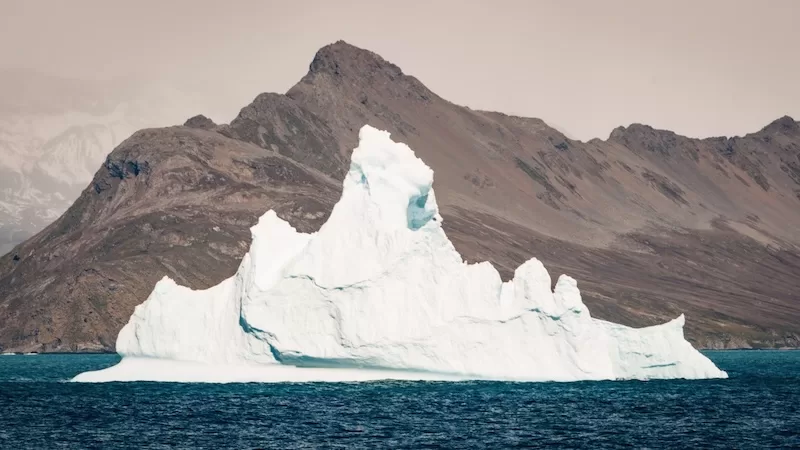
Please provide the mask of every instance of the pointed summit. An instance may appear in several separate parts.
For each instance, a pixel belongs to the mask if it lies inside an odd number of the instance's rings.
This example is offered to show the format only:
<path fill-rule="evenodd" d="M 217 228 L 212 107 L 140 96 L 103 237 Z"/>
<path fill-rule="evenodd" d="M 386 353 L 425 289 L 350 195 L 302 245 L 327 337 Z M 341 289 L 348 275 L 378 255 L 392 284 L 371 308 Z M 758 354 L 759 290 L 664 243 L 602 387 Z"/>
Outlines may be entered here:
<path fill-rule="evenodd" d="M 315 55 L 309 67 L 309 71 L 300 82 L 287 91 L 286 96 L 304 109 L 327 122 L 336 123 L 336 128 L 349 131 L 336 140 L 341 143 L 339 150 L 344 155 L 357 145 L 355 131 L 366 123 L 390 131 L 395 137 L 414 133 L 416 128 L 397 114 L 398 110 L 416 110 L 439 98 L 414 77 L 406 74 L 397 66 L 375 53 L 352 45 L 343 41 L 339 41 L 321 48 Z"/>
<path fill-rule="evenodd" d="M 675 136 L 675 133 L 670 131 L 653 128 L 652 126 L 640 123 L 633 123 L 628 126 L 619 126 L 612 130 L 609 137 L 609 141 L 613 141 L 627 143 L 633 139 L 638 140 L 655 138 L 662 139 L 666 137 Z"/>
<path fill-rule="evenodd" d="M 393 79 L 403 75 L 402 69 L 385 60 L 378 54 L 352 45 L 341 40 L 322 47 L 316 54 L 309 67 L 309 75 L 314 74 L 326 73 L 338 77 L 358 77 L 364 74 L 370 74 L 381 71 Z"/>
<path fill-rule="evenodd" d="M 763 132 L 783 132 L 794 131 L 800 129 L 800 127 L 796 121 L 792 117 L 785 115 L 770 123 L 761 130 Z"/>
<path fill-rule="evenodd" d="M 210 130 L 214 129 L 217 125 L 212 120 L 205 116 L 201 114 L 202 115 L 197 115 L 190 118 L 184 123 L 184 126 L 191 128 Z"/>

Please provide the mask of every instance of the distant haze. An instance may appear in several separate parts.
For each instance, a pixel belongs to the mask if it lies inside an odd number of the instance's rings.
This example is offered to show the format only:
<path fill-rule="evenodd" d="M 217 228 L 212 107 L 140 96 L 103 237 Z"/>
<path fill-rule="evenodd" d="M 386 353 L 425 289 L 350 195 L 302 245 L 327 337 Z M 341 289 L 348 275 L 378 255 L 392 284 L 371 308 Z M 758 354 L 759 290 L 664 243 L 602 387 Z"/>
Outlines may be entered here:
<path fill-rule="evenodd" d="M 226 122 L 261 91 L 284 92 L 302 77 L 317 48 L 340 39 L 377 52 L 449 100 L 476 108 L 541 118 L 575 139 L 606 138 L 614 127 L 640 122 L 694 137 L 743 134 L 757 130 L 782 114 L 800 118 L 799 1 L 503 1 L 274 1 L 147 1 L 127 2 L 89 1 L 38 2 L 7 0 L 0 2 L 0 68 L 23 68 L 68 78 L 93 79 L 129 78 L 162 82 L 186 88 L 218 115 L 213 119 Z"/>

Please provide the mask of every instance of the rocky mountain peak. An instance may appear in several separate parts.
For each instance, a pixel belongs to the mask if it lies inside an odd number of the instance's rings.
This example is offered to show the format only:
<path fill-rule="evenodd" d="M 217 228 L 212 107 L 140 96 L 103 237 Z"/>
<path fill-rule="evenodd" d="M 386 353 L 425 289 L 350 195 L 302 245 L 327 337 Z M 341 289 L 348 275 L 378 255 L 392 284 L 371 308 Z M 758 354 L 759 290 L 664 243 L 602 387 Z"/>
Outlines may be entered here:
<path fill-rule="evenodd" d="M 676 136 L 674 132 L 656 129 L 648 125 L 637 123 L 632 123 L 628 127 L 620 126 L 614 129 L 610 134 L 609 141 L 612 141 L 622 143 L 629 143 L 632 141 L 638 141 L 644 139 L 655 139 L 662 140 L 666 138 L 671 138 Z"/>
<path fill-rule="evenodd" d="M 760 131 L 764 132 L 773 133 L 779 132 L 777 133 L 795 132 L 800 129 L 800 125 L 791 116 L 785 115 L 775 120 L 769 124 Z"/>
<path fill-rule="evenodd" d="M 625 135 L 626 129 L 626 127 L 622 126 L 618 126 L 612 130 L 608 139 L 610 141 L 618 141 L 622 139 Z"/>
<path fill-rule="evenodd" d="M 398 66 L 386 60 L 377 54 L 341 41 L 322 47 L 315 55 L 309 67 L 309 71 L 302 80 L 288 91 L 286 95 L 296 101 L 306 105 L 317 103 L 326 107 L 314 111 L 320 113 L 324 110 L 331 110 L 329 102 L 336 100 L 332 96 L 351 98 L 358 104 L 366 105 L 373 97 L 394 98 L 413 98 L 426 102 L 436 96 L 417 79 L 404 73 Z"/>
<path fill-rule="evenodd" d="M 211 119 L 201 114 L 192 117 L 185 122 L 184 126 L 192 128 L 210 130 L 214 129 L 217 125 Z"/>
<path fill-rule="evenodd" d="M 316 54 L 309 67 L 309 75 L 325 73 L 336 77 L 347 78 L 353 77 L 359 78 L 365 74 L 383 73 L 392 79 L 403 75 L 402 70 L 397 66 L 387 61 L 380 56 L 368 50 L 362 49 L 341 40 L 321 48 Z"/>

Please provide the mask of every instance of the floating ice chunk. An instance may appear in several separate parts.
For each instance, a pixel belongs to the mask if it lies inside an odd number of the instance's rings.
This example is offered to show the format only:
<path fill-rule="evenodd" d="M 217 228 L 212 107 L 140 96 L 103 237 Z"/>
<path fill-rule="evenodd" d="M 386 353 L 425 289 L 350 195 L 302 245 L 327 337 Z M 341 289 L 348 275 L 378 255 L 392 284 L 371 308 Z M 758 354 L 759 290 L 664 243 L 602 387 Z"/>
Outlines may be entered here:
<path fill-rule="evenodd" d="M 118 335 L 117 349 L 124 359 L 113 368 L 79 375 L 75 381 L 148 380 L 179 381 L 329 381 L 389 378 L 416 379 L 485 379 L 525 381 L 727 377 L 683 338 L 683 316 L 663 325 L 637 329 L 593 319 L 583 303 L 575 279 L 561 275 L 553 292 L 548 271 L 534 258 L 519 266 L 512 281 L 504 283 L 491 263 L 466 264 L 445 235 L 432 187 L 434 174 L 406 145 L 393 142 L 387 132 L 364 126 L 343 186 L 343 194 L 327 221 L 316 234 L 301 234 L 269 210 L 252 229 L 253 241 L 235 276 L 208 290 L 196 291 L 176 285 L 169 277 L 161 280 Z"/>

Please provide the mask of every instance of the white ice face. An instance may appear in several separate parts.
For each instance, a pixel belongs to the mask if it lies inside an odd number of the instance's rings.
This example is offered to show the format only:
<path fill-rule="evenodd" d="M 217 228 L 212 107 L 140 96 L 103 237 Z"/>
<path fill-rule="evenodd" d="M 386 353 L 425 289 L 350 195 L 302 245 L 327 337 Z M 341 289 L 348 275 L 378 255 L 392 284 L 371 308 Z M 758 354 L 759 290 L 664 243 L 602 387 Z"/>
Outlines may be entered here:
<path fill-rule="evenodd" d="M 516 269 L 514 280 L 504 283 L 491 263 L 465 264 L 443 231 L 432 185 L 434 173 L 406 145 L 393 142 L 388 133 L 366 126 L 362 128 L 340 200 L 318 233 L 301 234 L 269 210 L 252 229 L 253 243 L 235 276 L 206 291 L 193 291 L 165 278 L 136 310 L 117 338 L 117 351 L 125 358 L 117 367 L 78 375 L 77 381 L 144 380 L 183 381 L 327 381 L 394 378 L 519 380 L 523 381 L 727 377 L 683 338 L 683 316 L 665 324 L 639 330 L 594 319 L 583 303 L 575 280 L 562 274 L 552 292 L 550 275 L 539 261 L 533 258 Z"/>

